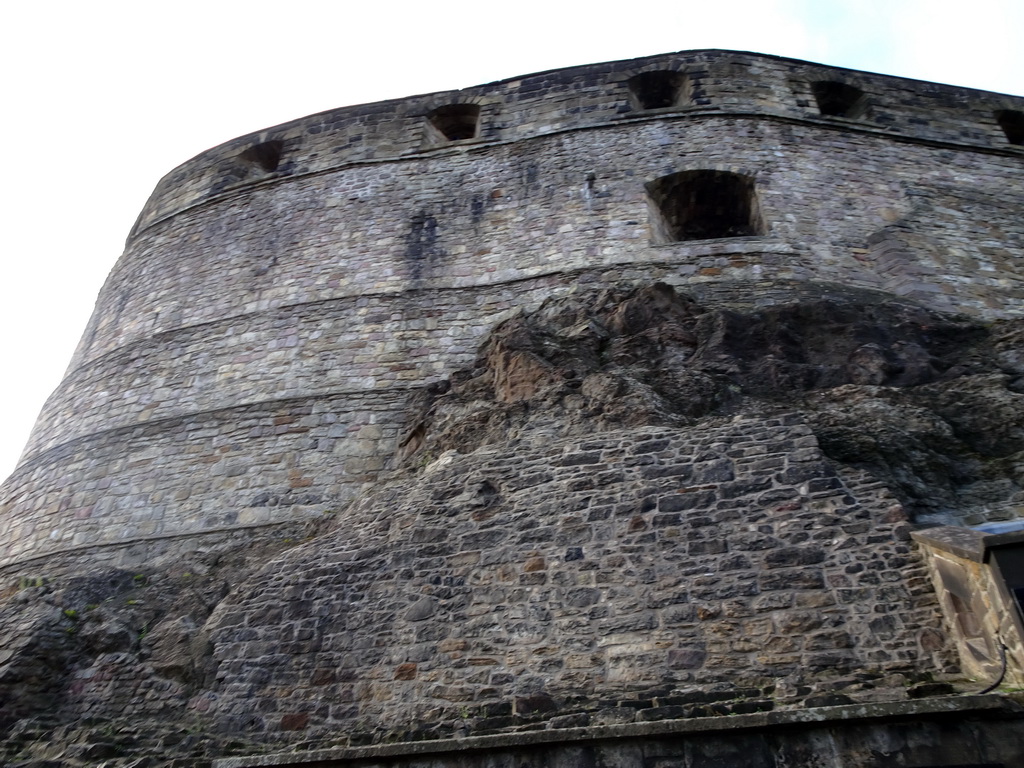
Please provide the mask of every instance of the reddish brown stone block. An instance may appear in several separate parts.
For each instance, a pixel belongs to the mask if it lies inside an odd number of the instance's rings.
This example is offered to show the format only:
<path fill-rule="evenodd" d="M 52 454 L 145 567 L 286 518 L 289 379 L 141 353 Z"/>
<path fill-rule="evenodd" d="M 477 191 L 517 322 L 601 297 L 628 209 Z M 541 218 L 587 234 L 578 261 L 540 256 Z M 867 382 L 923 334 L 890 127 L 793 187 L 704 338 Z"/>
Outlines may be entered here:
<path fill-rule="evenodd" d="M 281 730 L 290 731 L 295 731 L 304 730 L 308 725 L 310 717 L 308 713 L 293 713 L 283 715 L 281 719 Z"/>
<path fill-rule="evenodd" d="M 403 663 L 397 667 L 394 676 L 394 680 L 412 680 L 416 678 L 417 670 L 417 665 L 414 663 Z"/>

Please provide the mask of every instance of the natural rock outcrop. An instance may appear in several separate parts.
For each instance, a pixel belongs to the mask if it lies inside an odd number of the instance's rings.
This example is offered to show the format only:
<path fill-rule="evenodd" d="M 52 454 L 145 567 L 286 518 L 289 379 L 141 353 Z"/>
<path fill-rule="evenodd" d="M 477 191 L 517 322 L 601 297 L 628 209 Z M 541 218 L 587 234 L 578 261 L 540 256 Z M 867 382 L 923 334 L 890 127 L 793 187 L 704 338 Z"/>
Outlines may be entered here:
<path fill-rule="evenodd" d="M 972 509 L 1019 506 L 1024 499 L 1024 320 L 989 323 L 935 313 L 886 295 L 826 287 L 818 298 L 753 310 L 701 305 L 661 283 L 636 290 L 604 290 L 551 300 L 537 311 L 510 320 L 492 334 L 473 370 L 454 377 L 449 390 L 428 392 L 423 414 L 405 440 L 402 456 L 414 463 L 449 449 L 461 451 L 509 439 L 526 430 L 543 430 L 552 435 L 586 434 L 598 429 L 653 424 L 692 426 L 703 418 L 741 413 L 777 413 L 796 409 L 804 414 L 827 456 L 843 464 L 863 468 L 888 484 L 915 517 L 925 521 L 972 521 Z"/>

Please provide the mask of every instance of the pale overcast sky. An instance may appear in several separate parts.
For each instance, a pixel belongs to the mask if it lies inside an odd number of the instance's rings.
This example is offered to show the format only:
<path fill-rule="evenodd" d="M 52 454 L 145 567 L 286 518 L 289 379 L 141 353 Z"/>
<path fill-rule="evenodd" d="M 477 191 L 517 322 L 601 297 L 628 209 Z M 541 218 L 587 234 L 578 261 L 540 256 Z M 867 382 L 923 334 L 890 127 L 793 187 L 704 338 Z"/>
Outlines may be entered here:
<path fill-rule="evenodd" d="M 101 283 L 121 251 L 131 225 L 160 176 L 198 152 L 236 136 L 312 113 L 345 105 L 468 86 L 541 70 L 697 48 L 722 48 L 762 52 L 864 70 L 1024 95 L 1024 1 L 978 0 L 967 4 L 929 0 L 735 0 L 715 3 L 653 2 L 614 3 L 519 0 L 512 2 L 375 2 L 178 0 L 172 3 L 58 2 L 37 1 L 4 10 L 0 65 L 3 99 L 2 142 L 8 174 L 1 189 L 4 243 L 0 344 L 0 479 L 12 470 L 43 400 L 57 385 L 88 318 Z"/>

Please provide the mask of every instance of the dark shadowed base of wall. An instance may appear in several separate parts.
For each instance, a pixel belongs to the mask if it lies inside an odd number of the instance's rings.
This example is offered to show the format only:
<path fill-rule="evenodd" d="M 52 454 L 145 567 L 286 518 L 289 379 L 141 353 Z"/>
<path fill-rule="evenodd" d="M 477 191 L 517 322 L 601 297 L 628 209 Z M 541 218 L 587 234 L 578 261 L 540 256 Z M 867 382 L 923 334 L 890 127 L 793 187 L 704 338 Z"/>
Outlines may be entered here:
<path fill-rule="evenodd" d="M 595 727 L 548 730 L 455 739 L 222 759 L 213 761 L 212 768 L 254 768 L 273 765 L 282 768 L 385 768 L 737 768 L 940 768 L 1010 768 L 1024 765 L 1024 708 L 1018 698 L 988 695 L 950 697 L 886 704 L 868 704 Z"/>

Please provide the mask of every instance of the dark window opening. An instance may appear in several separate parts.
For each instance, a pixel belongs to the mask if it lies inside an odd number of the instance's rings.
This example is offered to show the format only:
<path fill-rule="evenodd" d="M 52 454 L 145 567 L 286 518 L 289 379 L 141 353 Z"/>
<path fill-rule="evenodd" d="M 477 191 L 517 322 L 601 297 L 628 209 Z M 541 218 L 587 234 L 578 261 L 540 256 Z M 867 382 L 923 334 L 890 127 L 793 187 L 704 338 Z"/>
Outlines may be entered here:
<path fill-rule="evenodd" d="M 434 130 L 435 134 L 434 138 L 438 141 L 456 141 L 476 138 L 478 134 L 480 107 L 474 104 L 454 104 L 436 108 L 428 116 L 429 124 Z"/>
<path fill-rule="evenodd" d="M 1003 546 L 992 549 L 991 560 L 998 574 L 1002 577 L 1010 597 L 1018 610 L 1018 617 L 1024 623 L 1024 544 L 1014 546 Z"/>
<path fill-rule="evenodd" d="M 259 167 L 265 172 L 273 172 L 277 170 L 282 156 L 283 144 L 282 140 L 271 140 L 254 146 L 241 153 L 240 157 L 245 161 Z"/>
<path fill-rule="evenodd" d="M 635 108 L 643 110 L 658 109 L 679 106 L 685 101 L 687 94 L 687 80 L 685 76 L 679 73 L 668 71 L 654 71 L 639 74 L 631 78 L 628 82 Z"/>
<path fill-rule="evenodd" d="M 1003 110 L 996 113 L 996 118 L 1000 126 L 1004 132 L 1009 143 L 1016 145 L 1024 145 L 1024 112 L 1009 110 Z"/>
<path fill-rule="evenodd" d="M 653 232 L 656 242 L 668 242 L 756 235 L 761 232 L 752 179 L 735 173 L 709 170 L 676 172 L 647 184 L 654 222 Z"/>
<path fill-rule="evenodd" d="M 860 115 L 863 110 L 864 94 L 860 89 L 844 83 L 832 81 L 820 81 L 812 84 L 812 90 L 817 103 L 820 114 L 827 116 L 835 116 L 852 118 Z"/>

